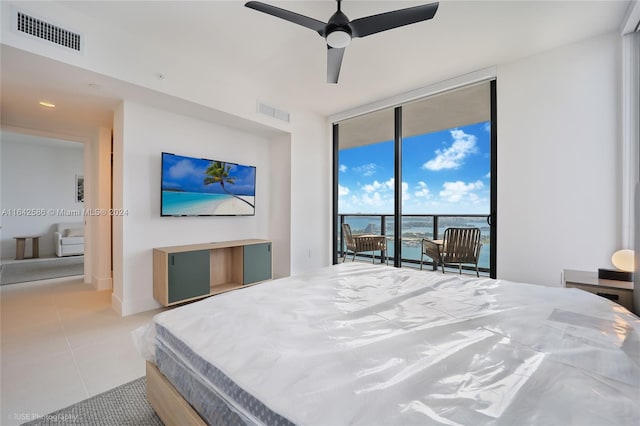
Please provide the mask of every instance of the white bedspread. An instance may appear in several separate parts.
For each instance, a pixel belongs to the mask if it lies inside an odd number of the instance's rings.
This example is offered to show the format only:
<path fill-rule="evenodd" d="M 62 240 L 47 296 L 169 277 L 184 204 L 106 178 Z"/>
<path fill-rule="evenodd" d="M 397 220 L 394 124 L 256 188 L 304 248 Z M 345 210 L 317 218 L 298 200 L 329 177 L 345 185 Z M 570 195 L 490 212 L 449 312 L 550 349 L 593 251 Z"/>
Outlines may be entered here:
<path fill-rule="evenodd" d="M 283 279 L 224 294 L 159 314 L 154 319 L 264 404 L 298 425 L 407 425 L 414 424 L 472 425 L 491 424 L 516 425 L 640 425 L 640 319 L 615 303 L 578 289 L 556 288 L 356 263 L 347 263 L 322 269 L 313 274 Z"/>

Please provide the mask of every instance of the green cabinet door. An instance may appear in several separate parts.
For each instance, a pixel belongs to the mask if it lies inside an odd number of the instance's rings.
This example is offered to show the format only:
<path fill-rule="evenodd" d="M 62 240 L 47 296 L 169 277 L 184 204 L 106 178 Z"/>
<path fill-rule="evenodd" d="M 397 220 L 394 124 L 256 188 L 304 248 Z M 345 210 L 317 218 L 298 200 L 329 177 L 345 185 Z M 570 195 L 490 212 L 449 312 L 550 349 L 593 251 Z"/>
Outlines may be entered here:
<path fill-rule="evenodd" d="M 271 247 L 271 243 L 261 243 L 259 244 L 246 245 L 243 249 L 243 284 L 249 284 L 272 279 L 272 268 Z"/>
<path fill-rule="evenodd" d="M 199 250 L 197 251 L 174 253 L 169 254 L 168 281 L 168 299 L 169 303 L 177 302 L 183 300 L 208 295 L 210 292 L 210 250 Z"/>

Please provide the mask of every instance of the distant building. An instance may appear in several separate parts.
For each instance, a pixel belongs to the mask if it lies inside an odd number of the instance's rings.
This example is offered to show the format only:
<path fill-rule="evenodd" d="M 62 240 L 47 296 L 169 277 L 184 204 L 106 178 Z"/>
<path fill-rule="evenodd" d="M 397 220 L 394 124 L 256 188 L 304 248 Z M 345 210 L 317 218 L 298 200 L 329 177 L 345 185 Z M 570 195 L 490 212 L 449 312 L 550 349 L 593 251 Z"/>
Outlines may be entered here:
<path fill-rule="evenodd" d="M 364 233 L 375 234 L 377 234 L 378 233 L 376 227 L 377 226 L 373 223 L 369 223 L 364 230 Z"/>

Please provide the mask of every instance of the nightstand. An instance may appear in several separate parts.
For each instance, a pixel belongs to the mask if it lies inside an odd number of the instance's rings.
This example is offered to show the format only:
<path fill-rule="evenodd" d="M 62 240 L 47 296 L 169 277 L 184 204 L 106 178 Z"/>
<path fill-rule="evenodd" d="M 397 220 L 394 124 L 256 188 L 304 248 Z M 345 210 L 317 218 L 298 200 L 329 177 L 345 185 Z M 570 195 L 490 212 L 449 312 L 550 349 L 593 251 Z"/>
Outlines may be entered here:
<path fill-rule="evenodd" d="M 599 295 L 615 302 L 625 307 L 630 311 L 633 311 L 633 294 L 634 286 L 633 282 L 627 281 L 622 281 L 603 279 L 598 279 L 598 272 L 592 272 L 573 270 L 564 270 L 563 273 L 565 287 L 572 287 L 577 288 Z"/>

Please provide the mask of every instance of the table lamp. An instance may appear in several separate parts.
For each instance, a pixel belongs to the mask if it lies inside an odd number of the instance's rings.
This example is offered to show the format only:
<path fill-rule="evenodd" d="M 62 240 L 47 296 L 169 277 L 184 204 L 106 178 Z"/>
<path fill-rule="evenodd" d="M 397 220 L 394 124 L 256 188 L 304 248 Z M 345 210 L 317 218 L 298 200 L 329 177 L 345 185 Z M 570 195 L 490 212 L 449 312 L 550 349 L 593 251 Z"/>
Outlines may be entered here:
<path fill-rule="evenodd" d="M 611 259 L 612 264 L 617 268 L 616 270 L 600 268 L 598 270 L 598 278 L 622 281 L 633 281 L 633 273 L 635 270 L 635 260 L 634 251 L 629 249 L 617 250 L 612 256 Z"/>

